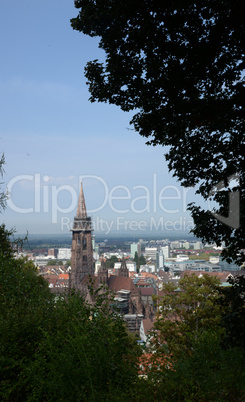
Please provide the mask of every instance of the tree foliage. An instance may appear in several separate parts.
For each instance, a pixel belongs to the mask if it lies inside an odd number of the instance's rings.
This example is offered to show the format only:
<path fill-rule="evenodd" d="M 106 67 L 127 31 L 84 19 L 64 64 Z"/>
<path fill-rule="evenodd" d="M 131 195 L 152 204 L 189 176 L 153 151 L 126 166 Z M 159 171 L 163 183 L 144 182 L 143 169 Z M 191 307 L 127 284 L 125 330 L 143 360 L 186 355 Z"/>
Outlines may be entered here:
<path fill-rule="evenodd" d="M 55 260 L 48 260 L 47 264 L 45 265 L 50 266 L 63 266 L 63 262 L 62 260 L 58 260 L 54 259 Z"/>
<path fill-rule="evenodd" d="M 158 301 L 159 304 L 156 324 L 155 324 L 153 348 L 161 354 L 162 352 L 177 356 L 181 351 L 181 355 L 185 351 L 187 356 L 192 349 L 192 345 L 203 331 L 207 331 L 211 327 L 214 332 L 218 332 L 221 328 L 220 326 L 222 309 L 221 305 L 217 302 L 220 298 L 219 286 L 221 282 L 215 277 L 211 277 L 205 273 L 203 277 L 199 277 L 194 274 L 190 275 L 186 274 L 179 282 L 178 286 L 171 282 L 165 284 L 163 289 L 164 295 Z"/>
<path fill-rule="evenodd" d="M 0 316 L 0 375 L 1 379 L 0 394 L 0 399 L 9 401 L 14 400 L 26 400 L 26 395 L 25 388 L 21 379 L 21 374 L 30 363 L 38 346 L 41 336 L 41 331 L 45 326 L 49 317 L 51 297 L 47 282 L 42 278 L 38 276 L 33 263 L 22 258 L 17 260 L 12 256 L 7 256 L 0 252 L 0 276 L 1 280 L 0 295 L 0 303 L 1 307 Z"/>
<path fill-rule="evenodd" d="M 10 243 L 9 238 L 12 234 L 13 232 L 6 229 L 6 227 L 4 223 L 3 222 L 0 226 L 0 238 L 1 252 L 5 255 L 10 255 L 12 252 L 12 247 Z M 7 195 L 6 192 L 2 191 L 1 187 L 0 188 L 0 213 L 2 213 L 5 208 L 6 204 Z M 3 153 L 0 159 L 0 176 L 2 177 L 4 172 L 4 168 L 5 158 Z M 0 183 L 0 185 L 4 184 Z"/>
<path fill-rule="evenodd" d="M 129 337 L 122 319 L 110 309 L 110 296 L 97 293 L 93 294 L 94 304 L 89 306 L 79 293 L 56 295 L 51 293 L 47 282 L 38 274 L 34 264 L 25 258 L 16 259 L 12 252 L 6 253 L 5 243 L 0 243 L 0 379 L 0 401 L 39 401 L 43 400 L 64 401 L 98 401 L 119 401 L 130 400 L 135 390 L 134 386 L 137 381 L 137 359 L 140 352 L 133 337 Z M 6 242 L 8 242 L 8 231 L 6 234 Z"/>
<path fill-rule="evenodd" d="M 146 367 L 148 379 L 145 385 L 146 400 L 201 401 L 243 400 L 245 393 L 245 365 L 244 360 L 245 352 L 242 331 L 238 319 L 242 319 L 242 310 L 244 310 L 244 301 L 241 296 L 244 292 L 243 283 L 238 280 L 233 281 L 235 286 L 222 289 L 217 278 L 206 275 L 200 278 L 194 274 L 184 276 L 179 282 L 179 287 L 169 284 L 164 284 L 164 296 L 159 299 L 159 312 L 152 333 L 148 352 L 151 353 L 150 365 Z"/>
<path fill-rule="evenodd" d="M 240 263 L 245 260 L 245 255 L 239 251 L 243 248 L 245 236 L 244 211 L 245 174 L 243 162 L 244 158 L 244 106 L 245 100 L 244 77 L 244 53 L 245 31 L 241 0 L 226 0 L 219 2 L 213 0 L 187 1 L 169 0 L 159 3 L 154 0 L 118 1 L 75 0 L 75 5 L 79 12 L 78 17 L 71 20 L 72 27 L 92 37 L 100 37 L 99 47 L 105 51 L 105 60 L 103 64 L 97 60 L 88 62 L 85 69 L 92 101 L 108 102 L 117 105 L 124 111 L 135 111 L 131 121 L 135 130 L 148 139 L 148 144 L 168 146 L 166 156 L 169 168 L 183 186 L 196 186 L 198 192 L 206 200 L 210 198 L 216 202 L 216 213 L 222 216 L 232 215 L 231 222 L 227 225 L 223 224 L 210 213 L 193 204 L 189 206 L 195 222 L 194 233 L 205 241 L 215 241 L 219 246 L 223 240 L 227 248 L 224 257 L 232 258 Z M 239 183 L 229 185 L 229 177 L 239 173 Z M 214 190 L 215 186 L 222 181 L 223 191 Z M 236 199 L 234 209 L 231 198 Z M 241 204 L 239 209 L 239 194 Z"/>
<path fill-rule="evenodd" d="M 112 256 L 108 259 L 107 259 L 105 263 L 107 268 L 114 268 L 114 267 L 115 262 L 118 262 L 119 261 L 117 257 L 114 255 Z"/>
<path fill-rule="evenodd" d="M 93 307 L 86 304 L 79 294 L 73 294 L 66 299 L 57 301 L 51 316 L 52 322 L 44 332 L 38 349 L 35 354 L 35 359 L 25 372 L 27 385 L 30 393 L 39 393 L 38 400 L 60 400 L 64 401 L 83 400 L 93 401 L 100 400 L 121 400 L 121 394 L 128 399 L 137 378 L 137 367 L 136 363 L 137 351 L 135 343 L 128 335 L 121 319 L 114 314 L 109 312 L 109 305 L 105 303 L 105 299 L 98 296 L 96 303 Z"/>
<path fill-rule="evenodd" d="M 109 299 L 105 296 L 95 295 L 95 302 L 94 306 L 86 304 L 80 294 L 57 296 L 51 294 L 46 281 L 37 274 L 31 262 L 24 259 L 8 259 L 0 257 L 0 275 L 1 279 L 0 298 L 1 309 L 0 314 L 0 397 L 1 401 L 46 400 L 72 401 L 123 400 L 128 399 L 134 390 L 134 386 L 137 381 L 137 359 L 139 352 L 135 341 L 128 336 L 122 319 L 111 311 Z"/>
<path fill-rule="evenodd" d="M 137 272 L 139 272 L 140 266 L 140 265 L 144 265 L 146 264 L 146 260 L 144 256 L 142 255 L 139 256 L 137 252 L 136 253 L 135 251 L 134 260 L 136 263 Z"/>
<path fill-rule="evenodd" d="M 0 211 L 2 211 L 5 207 L 6 200 L 7 196 L 7 193 L 3 191 L 0 191 Z M 0 159 L 0 175 L 2 178 L 4 171 L 4 167 L 3 167 L 5 163 L 5 158 L 3 153 Z M 0 183 L 1 186 L 4 183 Z"/>
<path fill-rule="evenodd" d="M 210 329 L 203 332 L 199 336 L 193 343 L 193 349 L 192 354 L 180 353 L 179 357 L 171 367 L 170 365 L 157 369 L 148 371 L 148 380 L 142 384 L 142 395 L 144 391 L 145 400 L 152 402 L 157 400 L 170 401 L 197 401 L 234 401 L 238 402 L 244 400 L 245 390 L 245 377 L 244 356 L 239 348 L 233 347 L 226 349 L 222 348 L 220 340 L 220 336 Z"/>
<path fill-rule="evenodd" d="M 225 329 L 225 335 L 223 340 L 225 347 L 229 347 L 231 345 L 237 346 L 243 349 L 245 355 L 245 277 L 241 275 L 240 277 L 239 275 L 234 278 L 229 278 L 228 282 L 233 286 L 226 288 L 221 292 L 223 293 L 222 304 L 224 308 L 224 313 L 222 317 L 222 324 Z"/>

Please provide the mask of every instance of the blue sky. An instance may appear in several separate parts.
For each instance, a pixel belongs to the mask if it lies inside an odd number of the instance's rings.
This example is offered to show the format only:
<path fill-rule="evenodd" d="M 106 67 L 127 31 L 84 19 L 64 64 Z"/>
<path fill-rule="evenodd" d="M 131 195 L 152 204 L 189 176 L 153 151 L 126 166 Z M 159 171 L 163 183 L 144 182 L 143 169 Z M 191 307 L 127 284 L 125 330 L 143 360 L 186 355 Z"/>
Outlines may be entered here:
<path fill-rule="evenodd" d="M 0 67 L 0 137 L 1 151 L 5 153 L 6 165 L 3 179 L 11 194 L 6 210 L 1 217 L 9 228 L 14 226 L 19 233 L 67 233 L 75 212 L 81 177 L 82 178 L 87 207 L 95 225 L 95 233 L 103 232 L 107 234 L 126 232 L 145 235 L 145 231 L 158 229 L 160 237 L 168 237 L 171 231 L 188 231 L 191 220 L 186 208 L 187 203 L 193 201 L 194 193 L 193 189 L 186 191 L 181 187 L 168 171 L 163 155 L 165 151 L 162 147 L 149 147 L 145 145 L 145 140 L 132 130 L 129 124 L 130 115 L 111 105 L 88 102 L 89 95 L 83 72 L 86 62 L 98 58 L 103 60 L 103 52 L 98 49 L 98 41 L 71 30 L 70 19 L 78 14 L 71 0 L 43 0 L 38 2 L 31 0 L 13 1 L 0 3 L 1 62 Z"/>

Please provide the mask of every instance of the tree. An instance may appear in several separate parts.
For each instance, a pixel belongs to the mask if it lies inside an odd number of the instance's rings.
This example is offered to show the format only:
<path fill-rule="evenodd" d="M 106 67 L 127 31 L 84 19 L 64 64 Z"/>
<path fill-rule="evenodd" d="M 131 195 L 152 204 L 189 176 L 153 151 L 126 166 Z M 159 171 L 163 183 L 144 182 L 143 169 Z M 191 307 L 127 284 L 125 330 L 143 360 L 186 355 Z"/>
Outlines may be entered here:
<path fill-rule="evenodd" d="M 12 254 L 12 247 L 10 242 L 9 239 L 13 232 L 12 230 L 7 230 L 5 225 L 3 222 L 0 226 L 0 243 L 1 251 L 5 256 L 8 255 Z M 1 190 L 0 193 L 0 213 L 2 213 L 4 209 L 5 209 L 7 196 L 6 192 L 5 192 Z M 3 166 L 5 162 L 5 158 L 3 153 L 0 159 L 0 176 L 3 176 L 4 170 Z M 1 186 L 4 183 L 0 183 Z"/>
<path fill-rule="evenodd" d="M 232 346 L 227 349 L 222 349 L 220 341 L 220 336 L 210 329 L 203 332 L 193 344 L 193 350 L 191 354 L 180 353 L 178 360 L 174 362 L 173 366 L 168 365 L 159 370 L 152 363 L 153 370 L 148 370 L 148 379 L 147 383 L 143 385 L 142 395 L 144 395 L 147 401 L 163 400 L 170 401 L 241 401 L 244 399 L 245 387 L 245 374 L 244 357 L 240 349 Z"/>
<path fill-rule="evenodd" d="M 85 68 L 85 75 L 88 81 L 91 101 L 109 102 L 118 106 L 124 111 L 135 111 L 131 122 L 138 133 L 148 139 L 147 144 L 167 146 L 166 158 L 170 169 L 183 186 L 196 186 L 196 192 L 206 200 L 212 198 L 216 204 L 216 216 L 194 204 L 189 205 L 195 224 L 194 234 L 206 242 L 215 241 L 219 246 L 224 240 L 226 248 L 223 254 L 225 258 L 234 260 L 240 263 L 245 260 L 245 255 L 241 252 L 245 238 L 245 218 L 244 195 L 245 191 L 244 150 L 244 130 L 245 126 L 244 111 L 244 53 L 245 31 L 241 0 L 226 0 L 219 2 L 214 0 L 186 1 L 168 0 L 160 3 L 153 0 L 115 1 L 76 0 L 75 5 L 80 14 L 71 20 L 72 27 L 92 37 L 100 37 L 99 47 L 105 51 L 105 63 L 96 60 L 88 62 Z M 229 181 L 235 174 L 239 174 L 239 183 Z"/>
<path fill-rule="evenodd" d="M 138 252 L 136 251 L 134 256 L 134 260 L 136 263 L 137 264 L 139 259 Z"/>
<path fill-rule="evenodd" d="M 117 257 L 113 255 L 110 259 L 107 259 L 105 263 L 107 268 L 114 268 L 115 261 L 116 262 L 118 262 L 119 261 Z"/>
<path fill-rule="evenodd" d="M 22 239 L 19 238 L 15 239 L 13 237 L 15 230 L 13 229 L 8 230 L 3 222 L 0 226 L 0 253 L 7 258 L 13 255 L 13 247 L 16 246 L 14 247 L 22 246 L 24 241 L 26 240 L 26 237 Z M 0 189 L 0 215 L 4 210 L 6 206 L 6 201 L 8 197 L 8 192 L 1 189 L 1 186 Z M 4 173 L 4 172 L 5 157 L 3 153 L 0 159 L 0 176 L 2 177 Z M 0 182 L 0 186 L 4 183 Z M 11 240 L 10 242 L 10 238 L 12 238 Z"/>
<path fill-rule="evenodd" d="M 139 266 L 141 265 L 145 265 L 146 264 L 146 260 L 144 256 L 142 255 L 141 255 L 138 260 Z"/>
<path fill-rule="evenodd" d="M 137 272 L 139 272 L 140 265 L 145 265 L 146 263 L 145 257 L 143 255 L 139 256 L 138 257 L 138 253 L 136 251 L 135 253 L 134 260 L 136 263 Z"/>
<path fill-rule="evenodd" d="M 222 292 L 224 296 L 221 300 L 222 300 L 222 304 L 225 308 L 224 313 L 222 317 L 222 321 L 223 325 L 226 330 L 225 335 L 223 340 L 225 347 L 236 346 L 241 347 L 245 356 L 245 289 L 245 277 L 239 275 L 234 278 L 229 278 L 228 281 L 232 286 L 224 288 Z"/>
<path fill-rule="evenodd" d="M 200 278 L 193 274 L 184 276 L 179 282 L 179 288 L 170 283 L 164 285 L 164 296 L 159 299 L 159 311 L 152 334 L 149 351 L 151 353 L 149 361 L 150 365 L 146 369 L 148 380 L 147 388 L 151 389 L 152 400 L 200 401 L 223 400 L 242 400 L 245 392 L 245 382 L 244 349 L 241 343 L 243 334 L 238 338 L 238 343 L 233 341 L 230 331 L 234 323 L 227 323 L 230 314 L 236 310 L 236 318 L 241 317 L 241 306 L 245 304 L 238 295 L 238 289 L 231 287 L 226 296 L 225 296 L 218 279 L 207 274 Z"/>
<path fill-rule="evenodd" d="M 134 257 L 134 261 L 136 262 L 136 269 L 137 273 L 139 273 L 139 269 L 140 265 L 138 253 L 136 250 Z"/>
<path fill-rule="evenodd" d="M 50 318 L 50 313 L 53 305 L 52 298 L 48 287 L 48 283 L 41 277 L 37 275 L 37 271 L 33 263 L 24 258 L 16 259 L 12 255 L 0 252 L 0 276 L 1 280 L 0 295 L 0 303 L 1 307 L 0 316 L 0 375 L 1 379 L 0 392 L 0 399 L 8 401 L 15 400 L 28 400 L 22 374 L 29 366 L 33 359 L 41 338 L 43 329 L 45 329 Z"/>
<path fill-rule="evenodd" d="M 2 211 L 5 207 L 6 200 L 7 196 L 6 192 L 2 191 L 0 193 L 0 211 Z M 4 170 L 3 166 L 5 162 L 5 158 L 3 153 L 0 159 L 0 176 L 3 176 Z M 0 184 L 4 184 L 2 183 L 0 183 Z"/>
<path fill-rule="evenodd" d="M 59 260 L 49 260 L 46 265 L 49 266 L 63 266 L 63 261 Z"/>
<path fill-rule="evenodd" d="M 111 311 L 110 305 L 111 301 L 108 295 L 93 294 L 94 305 L 88 305 L 79 293 L 56 295 L 51 294 L 48 284 L 42 277 L 38 276 L 33 263 L 24 258 L 16 259 L 12 256 L 3 256 L 0 252 L 0 276 L 1 280 L 0 293 L 0 379 L 0 400 L 5 401 L 24 401 L 56 400 L 63 401 L 84 400 L 89 401 L 106 400 L 121 401 L 134 399 L 132 395 L 138 377 L 137 366 L 137 359 L 140 352 L 134 339 L 128 336 L 124 323 L 121 317 Z"/>
<path fill-rule="evenodd" d="M 130 395 L 137 379 L 137 363 L 138 349 L 135 341 L 128 336 L 122 319 L 110 310 L 108 301 L 103 296 L 95 295 L 95 302 L 93 306 L 86 304 L 80 294 L 73 294 L 64 300 L 59 299 L 52 313 L 54 318 L 48 332 L 45 333 L 37 351 L 33 364 L 26 378 L 27 383 L 32 395 L 36 395 L 37 400 L 85 401 L 109 400 L 121 401 L 131 399 Z"/>
<path fill-rule="evenodd" d="M 186 274 L 179 282 L 178 286 L 171 282 L 164 284 L 163 291 L 165 295 L 158 300 L 158 308 L 157 319 L 154 328 L 152 347 L 157 356 L 163 354 L 171 355 L 175 358 L 184 352 L 188 355 L 193 350 L 193 344 L 200 336 L 204 332 L 210 329 L 217 333 L 222 332 L 221 324 L 222 310 L 222 305 L 217 302 L 221 299 L 220 288 L 220 282 L 216 277 L 212 277 L 206 274 L 199 278 L 196 274 Z"/>

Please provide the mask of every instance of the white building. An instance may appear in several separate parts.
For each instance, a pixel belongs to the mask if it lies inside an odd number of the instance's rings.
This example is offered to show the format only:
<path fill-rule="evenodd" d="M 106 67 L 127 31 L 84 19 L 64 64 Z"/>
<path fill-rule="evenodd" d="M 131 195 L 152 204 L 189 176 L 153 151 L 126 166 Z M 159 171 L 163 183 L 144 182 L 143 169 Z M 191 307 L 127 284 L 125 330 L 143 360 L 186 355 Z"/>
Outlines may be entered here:
<path fill-rule="evenodd" d="M 187 255 L 183 254 L 178 254 L 177 257 L 176 261 L 178 262 L 183 261 L 188 261 L 189 259 L 189 257 Z"/>
<path fill-rule="evenodd" d="M 164 258 L 163 251 L 160 249 L 157 253 L 156 260 L 157 265 L 156 263 L 157 272 L 158 271 L 162 269 L 164 269 Z"/>
<path fill-rule="evenodd" d="M 152 259 L 156 260 L 157 248 L 155 247 L 146 247 L 145 250 L 145 256 Z"/>
<path fill-rule="evenodd" d="M 203 249 L 203 244 L 200 242 L 196 242 L 194 243 L 193 244 L 194 250 L 199 250 Z"/>
<path fill-rule="evenodd" d="M 135 256 L 136 251 L 137 253 L 140 258 L 141 254 L 141 244 L 139 243 L 132 243 L 130 247 L 131 257 L 132 258 L 136 257 Z"/>
<path fill-rule="evenodd" d="M 34 260 L 35 266 L 40 266 L 38 267 L 48 265 L 48 262 L 52 260 L 55 260 L 55 257 L 53 256 L 46 256 L 41 255 L 34 257 Z"/>
<path fill-rule="evenodd" d="M 129 272 L 136 272 L 136 262 L 131 260 L 125 260 L 126 264 L 127 267 Z M 115 262 L 114 264 L 114 268 L 116 269 L 120 269 L 121 265 L 121 261 L 119 262 Z"/>
<path fill-rule="evenodd" d="M 59 248 L 58 251 L 57 259 L 60 260 L 67 260 L 71 259 L 71 248 Z"/>
<path fill-rule="evenodd" d="M 179 241 L 172 241 L 170 244 L 170 248 L 173 249 L 177 249 L 181 248 L 181 245 Z"/>
<path fill-rule="evenodd" d="M 98 260 L 99 258 L 99 253 L 97 252 L 93 252 L 93 258 L 94 260 Z"/>
<path fill-rule="evenodd" d="M 164 259 L 166 259 L 170 257 L 170 249 L 169 245 L 167 245 L 162 247 L 161 248 L 161 249 L 163 253 Z"/>
<path fill-rule="evenodd" d="M 118 259 L 122 259 L 124 257 L 128 256 L 128 253 L 127 253 L 120 251 L 117 251 L 113 252 L 109 252 L 103 253 L 104 258 L 110 259 L 113 256 L 117 257 Z"/>
<path fill-rule="evenodd" d="M 204 260 L 197 260 L 177 261 L 177 259 L 174 263 L 174 261 L 165 262 L 165 266 L 169 267 L 170 271 L 183 271 L 188 270 L 197 271 L 216 272 L 220 272 L 221 270 L 220 266 L 219 265 L 211 264 L 211 263 Z"/>
<path fill-rule="evenodd" d="M 209 262 L 212 264 L 219 264 L 219 257 L 216 257 L 212 256 L 210 257 L 209 258 Z"/>

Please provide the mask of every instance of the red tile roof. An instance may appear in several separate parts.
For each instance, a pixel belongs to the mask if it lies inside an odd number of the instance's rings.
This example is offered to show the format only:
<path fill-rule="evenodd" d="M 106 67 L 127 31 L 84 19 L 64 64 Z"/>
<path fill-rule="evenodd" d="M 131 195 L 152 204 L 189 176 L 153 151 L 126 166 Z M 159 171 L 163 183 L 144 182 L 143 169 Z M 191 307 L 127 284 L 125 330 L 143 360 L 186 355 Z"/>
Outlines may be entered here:
<path fill-rule="evenodd" d="M 140 292 L 142 296 L 152 296 L 153 293 L 154 295 L 154 288 L 152 287 L 141 287 L 143 288 L 139 288 Z"/>
<path fill-rule="evenodd" d="M 69 277 L 69 274 L 64 274 L 66 273 L 62 274 L 59 274 L 59 279 L 67 279 L 68 281 Z"/>
<path fill-rule="evenodd" d="M 153 274 L 146 272 L 141 272 L 141 274 L 140 272 L 141 276 L 149 278 L 153 278 L 156 279 L 156 275 L 154 274 Z"/>
<path fill-rule="evenodd" d="M 136 290 L 136 288 L 133 282 L 130 277 L 126 277 L 111 275 L 109 279 L 108 284 L 109 289 L 114 291 L 118 291 L 122 289 L 128 290 L 133 291 L 131 290 Z"/>

